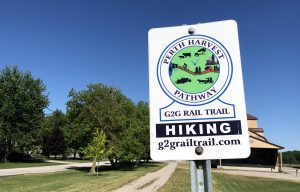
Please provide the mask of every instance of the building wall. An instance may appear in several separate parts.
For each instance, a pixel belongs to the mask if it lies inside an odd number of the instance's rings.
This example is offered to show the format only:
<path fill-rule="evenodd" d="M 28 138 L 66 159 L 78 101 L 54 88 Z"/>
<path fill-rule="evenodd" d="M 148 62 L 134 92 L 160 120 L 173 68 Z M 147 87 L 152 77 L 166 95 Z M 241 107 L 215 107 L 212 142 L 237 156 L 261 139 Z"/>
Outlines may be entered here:
<path fill-rule="evenodd" d="M 278 149 L 279 150 L 284 148 L 269 142 L 268 141 L 264 136 L 264 132 L 262 128 L 258 128 L 258 121 L 256 117 L 249 115 L 248 116 L 248 122 L 247 120 L 249 131 L 249 140 L 251 149 L 251 153 L 249 157 L 244 159 L 230 159 L 222 160 L 222 164 L 225 165 L 243 166 L 250 167 L 254 166 L 255 167 L 264 167 L 275 168 L 277 160 Z"/>
<path fill-rule="evenodd" d="M 258 127 L 257 122 L 257 120 L 248 120 L 248 128 L 257 128 Z"/>
<path fill-rule="evenodd" d="M 277 149 L 273 149 L 255 148 L 251 148 L 251 154 L 248 158 L 244 159 L 226 159 L 222 160 L 222 165 L 229 166 L 231 165 L 236 166 L 257 167 L 274 168 L 275 168 L 277 160 Z"/>

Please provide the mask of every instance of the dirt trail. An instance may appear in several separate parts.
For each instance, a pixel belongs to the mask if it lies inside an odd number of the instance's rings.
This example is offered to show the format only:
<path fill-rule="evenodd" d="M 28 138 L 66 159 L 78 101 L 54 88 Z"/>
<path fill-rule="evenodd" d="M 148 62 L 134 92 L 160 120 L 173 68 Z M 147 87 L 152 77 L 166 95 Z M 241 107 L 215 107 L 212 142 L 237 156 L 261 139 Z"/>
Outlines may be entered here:
<path fill-rule="evenodd" d="M 167 182 L 169 178 L 176 168 L 177 166 L 177 162 L 170 162 L 168 165 L 159 170 L 155 172 L 149 173 L 142 177 L 128 184 L 127 184 L 120 188 L 114 191 L 115 192 L 154 192 L 157 190 Z"/>

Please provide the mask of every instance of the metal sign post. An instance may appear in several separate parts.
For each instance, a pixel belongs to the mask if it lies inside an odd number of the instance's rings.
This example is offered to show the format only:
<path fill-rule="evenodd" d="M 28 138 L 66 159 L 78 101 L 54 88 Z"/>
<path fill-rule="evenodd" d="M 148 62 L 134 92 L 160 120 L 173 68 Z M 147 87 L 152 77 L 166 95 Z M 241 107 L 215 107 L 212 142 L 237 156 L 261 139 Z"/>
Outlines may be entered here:
<path fill-rule="evenodd" d="M 204 191 L 207 192 L 212 192 L 212 183 L 211 166 L 211 161 L 209 160 L 203 160 L 205 161 L 200 161 L 200 163 L 202 163 L 203 172 L 204 182 Z"/>
<path fill-rule="evenodd" d="M 212 192 L 212 185 L 211 166 L 211 161 L 209 160 L 191 160 L 190 163 L 190 184 L 191 192 Z"/>
<path fill-rule="evenodd" d="M 196 162 L 192 160 L 189 161 L 190 167 L 190 184 L 191 192 L 197 192 L 199 191 L 198 187 L 199 189 L 198 180 L 198 176 L 197 171 Z"/>

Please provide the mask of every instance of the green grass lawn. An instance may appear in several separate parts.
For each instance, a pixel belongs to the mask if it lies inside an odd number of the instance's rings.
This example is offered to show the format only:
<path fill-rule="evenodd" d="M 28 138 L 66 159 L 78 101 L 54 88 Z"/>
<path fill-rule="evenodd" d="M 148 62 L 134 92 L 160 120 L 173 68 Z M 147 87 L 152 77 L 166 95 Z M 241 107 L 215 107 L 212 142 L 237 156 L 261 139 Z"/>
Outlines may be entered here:
<path fill-rule="evenodd" d="M 242 176 L 230 175 L 218 173 L 213 173 L 213 191 L 218 192 L 293 192 L 300 191 L 300 183 L 278 180 L 263 178 L 250 177 Z M 179 165 L 169 180 L 158 192 L 175 192 L 190 191 L 189 170 L 189 166 L 188 162 L 184 162 L 179 164 Z"/>
<path fill-rule="evenodd" d="M 300 164 L 285 164 L 282 166 L 290 167 L 298 169 L 300 169 Z"/>
<path fill-rule="evenodd" d="M 183 162 L 185 163 L 179 163 L 176 169 L 168 181 L 163 187 L 158 190 L 158 192 L 174 192 L 178 191 L 179 192 L 189 192 L 190 190 L 190 185 L 189 170 L 189 166 L 188 162 Z"/>
<path fill-rule="evenodd" d="M 76 160 L 72 159 L 68 159 L 56 158 L 57 159 L 53 158 L 50 158 L 50 160 L 59 161 L 63 161 L 75 163 L 85 163 L 92 162 L 92 160 L 82 159 L 74 159 Z"/>
<path fill-rule="evenodd" d="M 44 166 L 61 165 L 61 163 L 56 163 L 40 162 L 29 162 L 23 163 L 25 162 L 1 162 L 0 165 L 0 169 L 5 169 L 18 168 L 35 167 Z"/>
<path fill-rule="evenodd" d="M 239 191 L 248 192 L 295 192 L 300 191 L 300 183 L 286 181 L 280 180 L 270 179 L 264 178 L 250 177 L 231 175 L 223 174 L 217 173 L 219 174 L 213 174 L 213 177 L 215 181 L 215 191 L 224 192 L 241 192 Z"/>
<path fill-rule="evenodd" d="M 0 177 L 0 192 L 34 192 L 39 191 L 48 192 L 52 191 L 59 192 L 69 192 L 82 191 L 86 192 L 93 191 L 111 191 L 125 184 L 142 176 L 149 172 L 155 171 L 166 165 L 161 163 L 154 163 L 147 166 L 142 166 L 138 168 L 132 169 L 121 169 L 115 170 L 108 167 L 100 167 L 100 176 L 89 176 L 88 174 L 89 168 L 80 170 L 73 170 L 62 172 L 57 173 L 24 175 L 16 176 Z"/>

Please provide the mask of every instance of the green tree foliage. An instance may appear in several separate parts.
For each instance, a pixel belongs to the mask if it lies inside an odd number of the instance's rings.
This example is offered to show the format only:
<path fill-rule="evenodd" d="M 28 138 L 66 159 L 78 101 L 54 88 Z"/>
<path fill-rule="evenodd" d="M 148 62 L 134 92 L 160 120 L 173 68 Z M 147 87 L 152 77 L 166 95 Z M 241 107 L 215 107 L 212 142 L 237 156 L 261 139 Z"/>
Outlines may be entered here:
<path fill-rule="evenodd" d="M 47 116 L 48 122 L 49 127 L 58 127 L 62 128 L 63 127 L 67 124 L 67 120 L 66 116 L 61 110 L 57 109 L 51 114 L 52 115 Z"/>
<path fill-rule="evenodd" d="M 55 128 L 59 128 L 63 131 L 64 130 L 66 125 L 67 125 L 67 118 L 65 114 L 60 110 L 57 109 L 51 114 L 45 117 L 44 120 L 43 125 L 41 131 L 40 129 L 41 133 L 40 143 L 42 143 L 42 151 L 43 155 L 47 156 L 51 155 L 47 152 L 46 148 L 46 144 L 48 139 L 52 133 L 52 130 Z M 65 141 L 65 138 L 64 139 Z"/>
<path fill-rule="evenodd" d="M 113 166 L 119 161 L 129 161 L 136 160 L 138 161 L 142 158 L 148 156 L 149 146 L 149 125 L 148 108 L 147 104 L 142 102 L 136 105 L 129 99 L 121 93 L 121 91 L 113 87 L 102 85 L 104 84 L 89 84 L 86 90 L 80 91 L 71 90 L 70 95 L 70 99 L 67 104 L 67 116 L 70 124 L 67 127 L 69 145 L 74 151 L 78 151 L 82 147 L 86 147 L 88 143 L 92 138 L 92 134 L 96 128 L 105 133 L 107 137 L 109 147 L 111 151 L 108 157 Z"/>
<path fill-rule="evenodd" d="M 300 151 L 293 151 L 295 157 L 298 162 L 300 163 Z"/>
<path fill-rule="evenodd" d="M 283 152 L 282 159 L 283 157 L 283 163 L 288 164 L 299 164 L 300 162 L 300 151 L 295 150 L 293 151 L 289 151 Z"/>
<path fill-rule="evenodd" d="M 126 161 L 135 161 L 137 165 L 138 164 L 142 158 L 148 161 L 150 158 L 150 151 L 149 144 L 150 146 L 149 137 L 149 111 L 148 104 L 144 102 L 139 102 L 135 107 L 134 111 L 134 115 L 131 117 L 131 121 L 128 128 L 123 133 L 122 131 L 120 139 L 121 145 L 120 156 L 119 158 Z"/>
<path fill-rule="evenodd" d="M 64 135 L 62 131 L 59 127 L 54 127 L 51 132 L 51 133 L 48 138 L 45 145 L 44 149 L 47 154 L 54 155 L 56 159 L 57 154 L 58 155 L 62 155 L 65 154 L 67 148 L 66 143 L 64 137 Z"/>
<path fill-rule="evenodd" d="M 48 106 L 48 96 L 45 94 L 46 88 L 40 79 L 36 79 L 28 72 L 23 72 L 19 70 L 17 66 L 11 67 L 7 66 L 0 71 L 0 161 L 5 160 L 8 154 L 14 151 L 24 153 L 30 151 L 36 143 L 36 139 L 38 136 L 40 126 L 44 116 L 43 110 Z"/>
<path fill-rule="evenodd" d="M 133 113 L 133 103 L 121 93 L 118 89 L 100 84 L 89 84 L 87 90 L 79 91 L 71 90 L 70 95 L 70 101 L 67 102 L 67 116 L 70 123 L 67 129 L 68 134 L 69 146 L 75 151 L 79 150 L 81 147 L 85 147 L 92 138 L 92 134 L 96 127 L 104 131 L 109 141 L 109 145 L 113 148 L 118 148 L 119 144 L 117 139 L 120 132 L 129 126 L 130 118 L 129 118 Z M 111 158 L 116 157 L 116 151 L 111 154 Z"/>
<path fill-rule="evenodd" d="M 139 135 L 139 139 L 143 146 L 143 154 L 142 158 L 147 160 L 147 162 L 150 158 L 150 130 L 149 124 L 150 126 L 149 111 L 149 107 L 148 103 L 141 101 L 137 104 L 136 109 L 136 121 L 139 122 L 139 127 L 141 131 Z"/>
<path fill-rule="evenodd" d="M 72 89 L 69 94 L 70 99 L 67 103 L 67 115 L 68 125 L 66 128 L 66 135 L 68 142 L 68 147 L 73 151 L 74 155 L 74 159 L 76 158 L 76 154 L 80 149 L 81 148 L 86 147 L 88 143 L 91 138 L 92 132 L 92 122 L 89 122 L 89 118 L 88 116 L 90 113 L 86 105 L 89 101 L 87 94 L 88 95 L 87 91 L 82 91 L 78 92 Z"/>
<path fill-rule="evenodd" d="M 96 129 L 92 140 L 88 145 L 83 151 L 85 157 L 93 160 L 93 166 L 91 167 L 90 174 L 95 174 L 96 163 L 97 161 L 99 165 L 99 161 L 104 159 L 107 158 L 110 152 L 110 151 L 106 145 L 106 136 L 103 130 L 100 133 L 98 129 Z M 98 169 L 97 170 L 97 177 L 98 175 Z"/>

